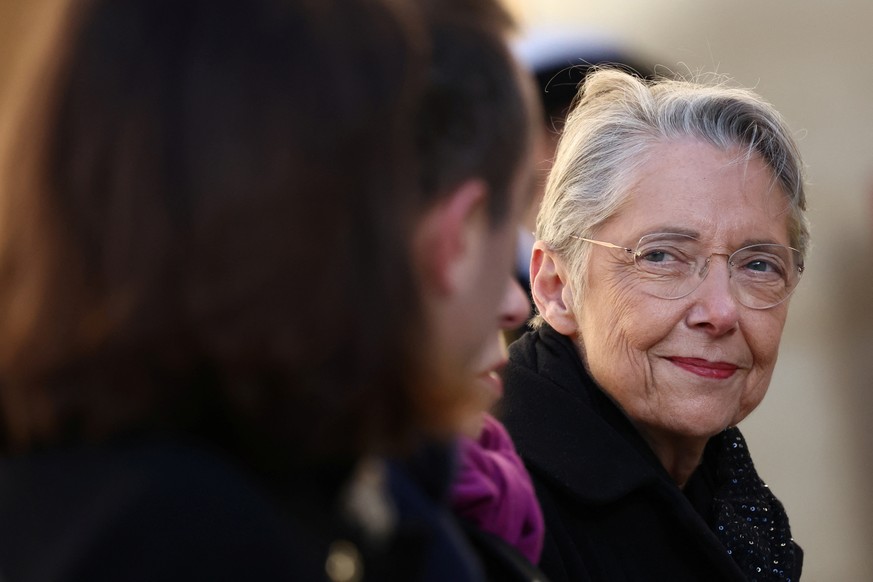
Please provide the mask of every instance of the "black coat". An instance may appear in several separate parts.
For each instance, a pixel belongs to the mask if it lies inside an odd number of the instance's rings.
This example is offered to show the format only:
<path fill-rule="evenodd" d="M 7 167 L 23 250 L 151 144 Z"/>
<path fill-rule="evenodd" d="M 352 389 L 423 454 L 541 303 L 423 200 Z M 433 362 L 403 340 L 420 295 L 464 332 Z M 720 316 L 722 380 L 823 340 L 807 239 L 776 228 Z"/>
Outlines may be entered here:
<path fill-rule="evenodd" d="M 612 582 L 651 580 L 688 581 L 799 580 L 803 551 L 792 541 L 783 507 L 757 476 L 739 430 L 732 428 L 709 440 L 702 465 L 693 475 L 683 492 L 677 487 L 638 432 L 620 410 L 589 378 L 573 342 L 547 326 L 527 334 L 510 347 L 510 362 L 505 372 L 506 391 L 500 414 L 532 476 L 544 513 L 547 533 L 540 567 L 554 582 L 600 580 Z"/>
<path fill-rule="evenodd" d="M 0 459 L 0 579 L 4 582 L 198 581 L 285 580 L 314 581 L 329 580 L 325 567 L 329 557 L 349 559 L 363 569 L 364 581 L 403 581 L 448 580 L 479 582 L 483 578 L 474 553 L 446 507 L 437 502 L 413 479 L 391 468 L 386 475 L 386 488 L 397 516 L 390 538 L 374 541 L 341 517 L 336 502 L 351 472 L 351 464 L 339 463 L 312 468 L 270 485 L 221 451 L 178 439 L 144 437 L 99 445 L 77 445 Z"/>
<path fill-rule="evenodd" d="M 0 460 L 0 579 L 11 582 L 148 581 L 279 579 L 294 573 L 302 579 L 324 580 L 323 560 L 327 553 L 327 541 L 283 517 L 276 501 L 249 475 L 218 454 L 167 440 L 147 440 L 94 446 L 71 446 Z"/>

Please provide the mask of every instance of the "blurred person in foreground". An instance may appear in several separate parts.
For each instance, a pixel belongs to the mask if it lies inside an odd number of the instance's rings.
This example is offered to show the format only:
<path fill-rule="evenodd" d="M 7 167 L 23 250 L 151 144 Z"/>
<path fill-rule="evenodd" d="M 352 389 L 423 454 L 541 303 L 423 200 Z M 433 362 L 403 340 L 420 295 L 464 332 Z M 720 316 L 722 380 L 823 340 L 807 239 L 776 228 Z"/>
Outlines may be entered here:
<path fill-rule="evenodd" d="M 759 405 L 771 381 L 790 298 L 803 272 L 808 236 L 802 162 L 788 127 L 773 107 L 751 92 L 718 84 L 664 80 L 650 83 L 614 69 L 590 73 L 567 120 L 537 222 L 537 238 L 531 264 L 532 289 L 538 312 L 535 328 L 511 346 L 502 417 L 532 475 L 545 517 L 547 533 L 540 567 L 554 580 L 798 580 L 803 553 L 793 540 L 784 508 L 758 476 L 737 424 Z"/>
<path fill-rule="evenodd" d="M 517 327 L 528 315 L 524 293 L 511 276 L 516 227 L 532 196 L 534 141 L 539 114 L 531 83 L 511 54 L 507 42 L 514 25 L 506 12 L 491 0 L 444 0 L 427 3 L 433 50 L 429 89 L 424 99 L 418 134 L 421 165 L 421 192 L 432 208 L 418 229 L 420 248 L 429 252 L 420 262 L 431 273 L 435 252 L 453 254 L 465 246 L 482 247 L 472 223 L 459 225 L 466 232 L 456 249 L 444 246 L 445 234 L 459 228 L 456 221 L 465 204 L 481 208 L 504 235 L 504 245 L 484 247 L 480 258 L 490 256 L 494 264 L 470 261 L 450 272 L 434 271 L 438 284 L 430 289 L 441 293 L 441 286 L 464 288 L 464 295 L 482 302 L 460 311 L 442 314 L 434 323 L 444 341 L 474 374 L 474 385 L 479 401 L 464 429 L 465 438 L 430 442 L 411 459 L 393 466 L 395 472 L 409 475 L 445 501 L 463 499 L 463 508 L 453 504 L 462 519 L 458 533 L 472 542 L 486 576 L 494 581 L 545 579 L 533 566 L 542 543 L 542 521 L 530 479 L 500 424 L 485 412 L 503 392 L 498 373 L 508 359 L 498 333 L 491 333 L 484 341 L 485 349 L 475 349 L 475 332 L 490 328 L 476 321 L 491 317 L 490 329 Z M 482 275 L 493 278 L 486 284 L 503 286 L 504 296 L 497 306 L 500 320 L 494 320 L 495 305 L 483 303 L 494 295 L 483 293 Z M 441 563 L 435 560 L 429 571 L 432 580 L 451 580 Z M 478 21 L 491 22 L 493 35 L 485 35 L 472 24 Z M 519 85 L 526 90 L 519 96 Z"/>
<path fill-rule="evenodd" d="M 497 188 L 475 182 L 437 202 L 422 195 L 418 146 L 424 99 L 431 85 L 428 26 L 418 4 L 351 0 L 251 0 L 96 0 L 70 3 L 23 116 L 18 138 L 5 152 L 0 199 L 0 535 L 0 576 L 5 580 L 61 580 L 424 579 L 435 562 L 453 580 L 480 579 L 476 557 L 463 545 L 441 544 L 452 533 L 444 506 L 414 479 L 387 469 L 384 456 L 401 457 L 424 442 L 450 440 L 481 406 L 472 386 L 480 353 L 493 349 L 512 260 L 515 226 L 527 199 L 529 114 L 516 78 L 508 73 L 503 88 L 514 105 L 504 122 L 513 144 L 504 153 L 518 170 Z M 486 12 L 465 12 L 469 35 L 496 36 Z"/>
<path fill-rule="evenodd" d="M 450 498 L 452 508 L 459 517 L 470 540 L 478 550 L 490 579 L 503 581 L 520 580 L 546 581 L 545 574 L 532 566 L 539 562 L 545 534 L 544 520 L 531 478 L 506 429 L 490 411 L 497 406 L 503 394 L 503 385 L 499 373 L 505 365 L 506 343 L 501 333 L 498 351 L 489 359 L 479 380 L 486 407 L 480 417 L 474 420 L 458 441 L 458 470 L 452 484 Z M 514 277 L 505 301 L 505 329 L 515 329 L 526 320 L 529 313 L 529 299 Z"/>

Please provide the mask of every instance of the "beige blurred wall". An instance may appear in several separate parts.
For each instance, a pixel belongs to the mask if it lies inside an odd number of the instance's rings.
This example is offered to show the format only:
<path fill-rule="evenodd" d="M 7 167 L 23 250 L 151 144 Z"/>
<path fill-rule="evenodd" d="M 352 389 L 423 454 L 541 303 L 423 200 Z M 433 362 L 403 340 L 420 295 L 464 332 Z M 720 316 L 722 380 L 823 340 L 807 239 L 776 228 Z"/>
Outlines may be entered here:
<path fill-rule="evenodd" d="M 6 96 L 10 85 L 10 78 L 15 65 L 23 52 L 31 43 L 29 34 L 23 31 L 32 26 L 41 6 L 45 4 L 43 0 L 0 0 L 0 101 Z"/>
<path fill-rule="evenodd" d="M 23 17 L 22 13 L 26 5 L 23 0 L 0 0 L 0 106 L 2 106 L 9 87 L 12 64 L 16 53 L 16 46 L 21 40 L 16 32 Z"/>
<path fill-rule="evenodd" d="M 787 507 L 795 536 L 805 551 L 804 581 L 873 581 L 873 494 L 869 493 L 873 471 L 873 347 L 873 103 L 873 2 L 864 0 L 508 0 L 526 26 L 566 26 L 570 23 L 615 37 L 640 54 L 675 71 L 715 71 L 733 76 L 741 85 L 753 87 L 780 110 L 797 133 L 808 168 L 813 244 L 803 281 L 793 300 L 776 371 L 767 399 L 742 425 L 760 473 Z"/>

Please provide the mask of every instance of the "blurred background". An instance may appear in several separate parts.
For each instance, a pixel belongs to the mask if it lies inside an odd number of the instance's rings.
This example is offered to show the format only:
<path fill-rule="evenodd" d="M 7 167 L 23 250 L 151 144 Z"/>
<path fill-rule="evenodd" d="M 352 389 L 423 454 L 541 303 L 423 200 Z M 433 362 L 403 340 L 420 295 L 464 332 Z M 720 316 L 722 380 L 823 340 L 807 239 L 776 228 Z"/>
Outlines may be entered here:
<path fill-rule="evenodd" d="M 571 32 L 620 45 L 627 54 L 678 73 L 719 72 L 734 78 L 739 85 L 754 88 L 777 107 L 797 133 L 807 166 L 813 242 L 805 276 L 793 299 L 777 369 L 767 399 L 742 425 L 759 472 L 787 507 L 796 539 L 806 551 L 804 581 L 873 581 L 873 495 L 867 492 L 873 477 L 873 425 L 865 418 L 873 412 L 873 198 L 873 4 L 870 0 L 534 0 L 505 0 L 528 32 L 554 30 L 557 38 Z M 29 67 L 20 57 L 39 42 L 38 16 L 54 10 L 58 0 L 0 0 L 0 113 L 5 112 L 13 96 L 8 79 Z"/>

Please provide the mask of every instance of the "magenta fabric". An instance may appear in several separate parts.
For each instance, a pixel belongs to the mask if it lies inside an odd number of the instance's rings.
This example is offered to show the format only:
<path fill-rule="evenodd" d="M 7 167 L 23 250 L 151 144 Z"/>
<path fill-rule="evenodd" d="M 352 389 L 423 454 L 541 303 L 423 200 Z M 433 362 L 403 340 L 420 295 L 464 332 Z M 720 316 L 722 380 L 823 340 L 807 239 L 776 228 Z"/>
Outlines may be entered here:
<path fill-rule="evenodd" d="M 499 536 L 515 547 L 534 564 L 538 563 L 542 550 L 545 530 L 543 516 L 529 475 L 516 451 L 511 439 L 503 425 L 491 415 L 485 414 L 483 430 L 478 440 L 462 437 L 459 443 L 459 470 L 452 487 L 451 500 L 455 513 L 471 521 L 484 530 Z"/>

